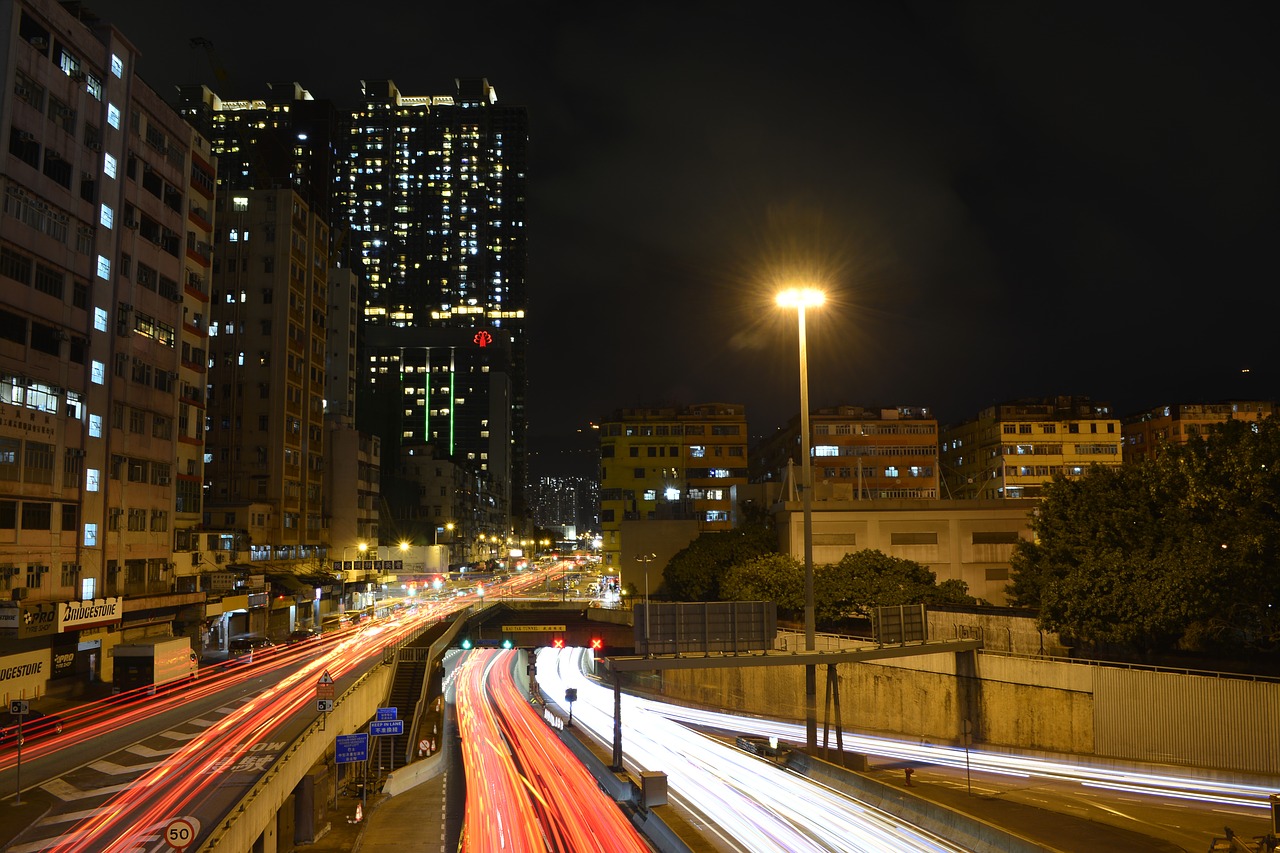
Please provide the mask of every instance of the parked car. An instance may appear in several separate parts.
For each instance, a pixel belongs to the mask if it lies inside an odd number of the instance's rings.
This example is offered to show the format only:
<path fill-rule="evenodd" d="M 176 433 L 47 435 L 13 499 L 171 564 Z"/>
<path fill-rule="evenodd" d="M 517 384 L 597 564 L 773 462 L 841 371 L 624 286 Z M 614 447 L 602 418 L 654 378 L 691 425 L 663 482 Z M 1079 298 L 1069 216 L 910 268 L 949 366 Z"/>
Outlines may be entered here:
<path fill-rule="evenodd" d="M 318 631 L 311 629 L 296 629 L 289 634 L 287 640 L 287 645 L 319 639 L 321 635 Z"/>
<path fill-rule="evenodd" d="M 56 715 L 33 710 L 23 716 L 21 722 L 23 744 L 32 739 L 57 735 L 63 731 L 64 724 L 61 718 Z M 19 717 L 6 712 L 0 713 L 0 748 L 18 745 Z"/>
<path fill-rule="evenodd" d="M 274 643 L 264 637 L 252 636 L 233 639 L 229 645 L 229 660 L 233 662 L 251 663 L 255 652 L 261 652 L 274 647 Z"/>

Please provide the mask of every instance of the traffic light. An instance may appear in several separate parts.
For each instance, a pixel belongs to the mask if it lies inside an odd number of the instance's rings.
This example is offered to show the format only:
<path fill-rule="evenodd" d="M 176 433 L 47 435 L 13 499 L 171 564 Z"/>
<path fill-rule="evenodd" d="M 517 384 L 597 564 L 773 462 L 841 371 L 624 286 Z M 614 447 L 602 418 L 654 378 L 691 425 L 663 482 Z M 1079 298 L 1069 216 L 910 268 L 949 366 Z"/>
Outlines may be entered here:
<path fill-rule="evenodd" d="M 502 648 L 508 650 L 513 648 L 513 641 L 509 638 L 507 638 L 502 641 Z"/>
<path fill-rule="evenodd" d="M 468 637 L 464 637 L 460 643 L 460 648 L 463 650 L 471 650 L 473 645 L 471 639 Z"/>
<path fill-rule="evenodd" d="M 603 639 L 599 637 L 592 637 L 590 641 L 590 647 L 592 651 L 603 651 Z"/>
<path fill-rule="evenodd" d="M 553 637 L 551 645 L 553 649 L 565 649 L 565 642 L 563 637 Z"/>

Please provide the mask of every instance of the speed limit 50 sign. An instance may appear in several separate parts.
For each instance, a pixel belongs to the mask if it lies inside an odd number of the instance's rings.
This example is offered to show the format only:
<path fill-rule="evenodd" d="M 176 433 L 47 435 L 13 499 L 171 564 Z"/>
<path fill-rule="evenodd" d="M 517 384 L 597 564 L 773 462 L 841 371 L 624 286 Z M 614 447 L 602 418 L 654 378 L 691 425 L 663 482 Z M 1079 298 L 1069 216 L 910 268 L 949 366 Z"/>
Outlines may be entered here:
<path fill-rule="evenodd" d="M 196 830 L 193 820 L 188 818 L 175 818 L 168 823 L 164 831 L 164 840 L 173 850 L 184 851 L 195 842 Z"/>

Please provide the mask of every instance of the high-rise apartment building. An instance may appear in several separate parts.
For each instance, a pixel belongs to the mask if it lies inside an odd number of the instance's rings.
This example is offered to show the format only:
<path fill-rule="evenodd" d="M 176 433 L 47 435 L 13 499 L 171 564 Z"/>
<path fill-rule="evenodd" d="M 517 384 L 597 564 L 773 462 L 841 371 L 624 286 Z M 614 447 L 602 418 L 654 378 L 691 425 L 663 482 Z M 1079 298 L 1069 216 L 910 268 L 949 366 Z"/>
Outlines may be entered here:
<path fill-rule="evenodd" d="M 525 108 L 502 105 L 486 79 L 458 79 L 452 95 L 407 97 L 389 80 L 364 82 L 362 106 L 352 116 L 348 167 L 343 179 L 354 262 L 367 284 L 362 304 L 361 425 L 382 432 L 384 457 L 398 458 L 401 445 L 426 445 L 488 477 L 506 516 L 521 515 L 526 474 L 526 355 L 525 208 L 528 132 Z M 416 485 L 384 474 L 383 485 L 393 512 L 416 503 Z"/>
<path fill-rule="evenodd" d="M 1251 422 L 1274 416 L 1279 406 L 1273 401 L 1237 401 L 1214 403 L 1188 403 L 1159 407 L 1125 418 L 1122 425 L 1123 445 L 1123 460 L 1127 463 L 1153 458 L 1162 446 L 1184 444 L 1193 436 L 1204 436 L 1211 426 L 1230 420 L 1241 420 Z"/>
<path fill-rule="evenodd" d="M 1092 465 L 1117 466 L 1122 462 L 1122 433 L 1119 419 L 1111 413 L 1110 404 L 1076 396 L 1059 396 L 1013 401 L 986 408 L 974 419 L 943 429 L 941 447 L 945 498 L 1038 498 L 1044 485 L 1057 473 L 1070 477 L 1082 476 Z"/>
<path fill-rule="evenodd" d="M 354 418 L 360 430 L 378 435 L 384 460 L 401 459 L 401 447 L 423 447 L 490 480 L 484 491 L 499 495 L 502 532 L 510 532 L 512 513 L 521 514 L 526 476 L 525 195 L 528 130 L 525 108 L 501 105 L 487 80 L 456 80 L 455 93 L 428 97 L 404 96 L 391 81 L 362 82 L 362 103 L 354 111 L 337 111 L 296 84 L 272 85 L 264 100 L 226 101 L 202 86 L 183 87 L 183 114 L 208 132 L 220 154 L 219 183 L 229 188 L 293 187 L 332 230 L 331 259 L 359 277 L 355 348 L 347 342 L 349 326 L 331 331 L 330 371 L 357 349 L 356 372 L 347 387 L 360 391 L 328 397 L 330 413 Z M 405 478 L 414 467 L 388 464 L 381 473 L 382 505 L 392 524 L 384 525 L 383 535 L 422 541 L 433 532 L 420 523 L 419 484 Z"/>
<path fill-rule="evenodd" d="M 324 409 L 329 257 L 329 228 L 293 190 L 286 189 L 232 190 L 218 198 L 218 236 L 213 264 L 206 474 L 210 487 L 206 509 L 211 526 L 248 530 L 247 512 L 259 516 L 253 526 L 263 531 L 261 540 L 246 544 L 244 559 L 304 559 L 329 540 L 324 515 Z"/>
<path fill-rule="evenodd" d="M 816 499 L 872 500 L 877 499 L 932 499 L 938 497 L 938 424 L 928 407 L 872 408 L 846 405 L 819 409 L 810 414 L 810 443 Z M 799 416 L 752 450 L 752 483 L 785 482 L 790 467 L 801 464 Z M 791 473 L 797 483 L 802 480 L 802 472 L 796 467 Z"/>
<path fill-rule="evenodd" d="M 0 215 L 0 591 L 9 602 L 0 607 L 0 628 L 16 641 L 0 660 L 0 695 L 21 696 L 48 689 L 11 673 L 39 673 L 39 679 L 110 676 L 110 649 L 117 641 L 160 631 L 199 637 L 205 615 L 189 561 L 175 560 L 175 543 L 189 541 L 202 517 L 204 411 L 210 252 L 215 163 L 209 144 L 134 74 L 137 53 L 116 29 L 83 11 L 45 0 L 22 0 L 7 6 L 0 33 L 10 78 L 0 97 L 0 116 L 8 143 L 0 157 L 3 209 Z"/>
<path fill-rule="evenodd" d="M 692 534 L 732 530 L 736 520 L 735 489 L 747 483 L 747 430 L 745 408 L 739 404 L 706 403 L 680 408 L 622 409 L 600 425 L 600 523 L 602 531 L 602 558 L 605 568 L 629 569 L 624 558 L 623 527 L 625 522 L 692 521 Z"/>

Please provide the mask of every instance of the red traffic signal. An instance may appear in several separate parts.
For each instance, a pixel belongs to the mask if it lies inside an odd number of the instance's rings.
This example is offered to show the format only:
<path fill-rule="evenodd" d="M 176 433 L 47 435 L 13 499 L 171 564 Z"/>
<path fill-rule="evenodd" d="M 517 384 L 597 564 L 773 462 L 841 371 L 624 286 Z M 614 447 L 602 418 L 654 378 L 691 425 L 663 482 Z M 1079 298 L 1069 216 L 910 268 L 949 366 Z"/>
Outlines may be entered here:
<path fill-rule="evenodd" d="M 551 643 L 553 649 L 561 649 L 565 648 L 565 640 L 561 637 L 556 637 L 552 639 L 552 645 Z"/>
<path fill-rule="evenodd" d="M 602 638 L 597 637 L 593 637 L 590 642 L 590 648 L 594 651 L 599 651 L 603 650 L 603 642 Z"/>

